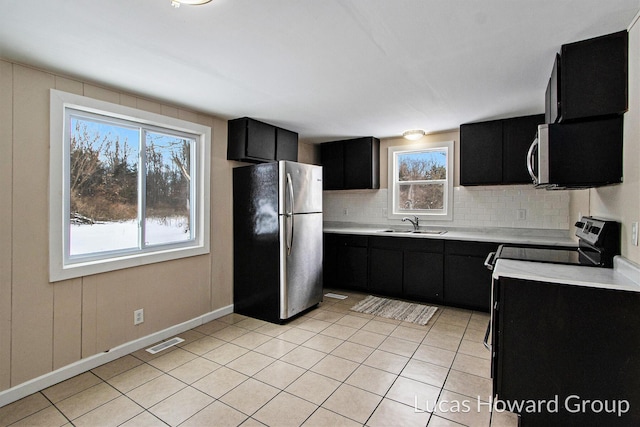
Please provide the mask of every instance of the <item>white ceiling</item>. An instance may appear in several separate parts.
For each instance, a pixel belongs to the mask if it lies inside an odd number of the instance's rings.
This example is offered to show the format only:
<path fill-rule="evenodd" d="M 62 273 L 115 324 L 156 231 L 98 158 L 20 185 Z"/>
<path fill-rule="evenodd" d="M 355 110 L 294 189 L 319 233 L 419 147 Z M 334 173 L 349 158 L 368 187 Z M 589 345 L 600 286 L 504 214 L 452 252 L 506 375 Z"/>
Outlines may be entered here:
<path fill-rule="evenodd" d="M 215 0 L 203 6 L 172 7 L 169 0 L 0 0 L 0 57 L 226 118 L 248 116 L 299 132 L 301 141 L 316 142 L 367 135 L 383 138 L 397 136 L 410 127 L 433 132 L 457 128 L 461 123 L 544 112 L 544 91 L 555 53 L 562 44 L 626 29 L 640 8 L 640 0 Z"/>

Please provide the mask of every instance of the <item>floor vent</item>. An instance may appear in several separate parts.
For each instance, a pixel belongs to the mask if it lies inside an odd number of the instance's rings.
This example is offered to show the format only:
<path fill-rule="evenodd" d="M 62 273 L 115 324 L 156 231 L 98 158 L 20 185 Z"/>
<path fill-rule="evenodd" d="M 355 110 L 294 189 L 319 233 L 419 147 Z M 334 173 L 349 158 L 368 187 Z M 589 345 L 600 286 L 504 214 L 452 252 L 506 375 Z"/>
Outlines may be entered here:
<path fill-rule="evenodd" d="M 329 292 L 323 295 L 330 298 L 339 299 L 345 299 L 348 297 L 345 295 L 343 295 Z"/>
<path fill-rule="evenodd" d="M 151 354 L 155 354 L 168 348 L 180 343 L 184 341 L 184 339 L 177 337 L 176 337 L 166 341 L 158 344 L 154 346 L 147 349 L 145 350 Z"/>

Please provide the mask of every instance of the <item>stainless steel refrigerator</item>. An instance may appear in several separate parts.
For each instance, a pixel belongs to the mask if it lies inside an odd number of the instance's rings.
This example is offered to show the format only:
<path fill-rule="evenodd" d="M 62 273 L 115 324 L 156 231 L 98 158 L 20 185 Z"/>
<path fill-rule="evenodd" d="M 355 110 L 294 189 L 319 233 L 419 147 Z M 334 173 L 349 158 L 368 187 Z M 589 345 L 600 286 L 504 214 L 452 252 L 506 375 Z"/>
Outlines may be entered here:
<path fill-rule="evenodd" d="M 252 317 L 278 323 L 290 318 L 322 301 L 322 263 L 323 259 L 322 226 L 322 167 L 287 161 L 280 161 L 236 168 L 233 172 L 234 285 L 234 312 Z"/>

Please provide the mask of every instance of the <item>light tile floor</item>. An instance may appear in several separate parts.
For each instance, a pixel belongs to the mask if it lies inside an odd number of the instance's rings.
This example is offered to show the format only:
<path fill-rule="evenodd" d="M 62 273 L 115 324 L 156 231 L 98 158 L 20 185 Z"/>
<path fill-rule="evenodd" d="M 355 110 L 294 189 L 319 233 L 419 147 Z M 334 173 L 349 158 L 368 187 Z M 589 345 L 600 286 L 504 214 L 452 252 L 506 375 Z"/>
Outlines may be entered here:
<path fill-rule="evenodd" d="M 349 297 L 344 300 L 328 298 L 316 309 L 284 325 L 277 325 L 235 314 L 213 321 L 179 335 L 185 342 L 155 355 L 141 350 L 0 408 L 0 426 L 238 426 L 449 426 L 517 426 L 516 415 L 489 411 L 487 402 L 491 395 L 489 352 L 481 345 L 489 314 L 441 306 L 426 327 L 353 312 L 348 309 L 367 295 L 334 290 Z"/>

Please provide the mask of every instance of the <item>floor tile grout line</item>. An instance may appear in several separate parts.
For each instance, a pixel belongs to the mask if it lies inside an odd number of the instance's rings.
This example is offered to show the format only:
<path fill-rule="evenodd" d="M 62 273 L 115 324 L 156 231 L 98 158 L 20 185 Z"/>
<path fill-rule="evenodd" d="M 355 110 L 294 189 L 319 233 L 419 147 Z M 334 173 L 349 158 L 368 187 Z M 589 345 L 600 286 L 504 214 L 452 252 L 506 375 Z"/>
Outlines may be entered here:
<path fill-rule="evenodd" d="M 434 322 L 425 333 L 425 334 L 419 342 L 411 340 L 408 340 L 402 337 L 393 336 L 392 334 L 401 326 L 410 327 L 401 323 L 403 322 L 397 323 L 384 322 L 395 325 L 389 332 L 381 333 L 364 329 L 368 324 L 377 319 L 377 315 L 369 318 L 358 316 L 356 316 L 368 320 L 358 327 L 347 324 L 343 324 L 337 323 L 345 317 L 351 314 L 351 313 L 343 311 L 336 311 L 336 317 L 332 320 L 329 321 L 325 319 L 315 319 L 327 323 L 350 327 L 354 327 L 356 331 L 348 337 L 342 338 L 332 337 L 338 339 L 342 342 L 339 345 L 328 351 L 305 346 L 304 344 L 313 338 L 319 335 L 325 335 L 321 333 L 330 326 L 330 325 L 321 330 L 311 330 L 300 327 L 297 325 L 292 326 L 292 328 L 297 328 L 312 333 L 313 335 L 300 343 L 290 343 L 296 346 L 285 353 L 274 358 L 274 359 L 271 363 L 252 375 L 248 376 L 244 381 L 236 386 L 236 387 L 245 382 L 250 378 L 260 381 L 254 377 L 265 368 L 280 360 L 284 363 L 288 363 L 281 360 L 283 358 L 292 351 L 298 348 L 302 347 L 323 353 L 323 357 L 308 368 L 304 368 L 304 372 L 300 375 L 310 372 L 318 374 L 339 382 L 340 384 L 320 405 L 310 402 L 318 407 L 314 410 L 310 416 L 318 410 L 327 399 L 329 399 L 341 385 L 344 385 L 357 369 L 362 366 L 370 366 L 365 364 L 365 361 L 376 351 L 382 351 L 398 356 L 406 358 L 407 360 L 398 374 L 392 373 L 395 377 L 393 381 L 384 394 L 378 404 L 365 423 L 367 422 L 384 399 L 389 399 L 388 394 L 391 389 L 406 368 L 406 367 L 414 357 L 420 346 L 424 345 L 448 351 L 452 351 L 451 350 L 432 345 L 434 344 L 424 342 L 439 319 L 444 323 L 455 326 L 461 326 L 454 323 L 449 323 L 444 320 L 446 319 L 440 319 L 441 316 L 433 320 Z M 233 343 L 232 341 L 251 332 L 255 332 L 267 336 L 269 339 L 260 345 L 264 344 L 274 339 L 282 339 L 278 338 L 283 334 L 276 335 L 264 334 L 255 330 L 264 325 L 263 325 L 250 329 L 239 326 L 236 324 L 247 318 L 229 323 L 228 322 L 224 322 L 226 326 L 224 328 L 231 326 L 235 326 L 244 329 L 245 333 L 236 337 L 230 341 L 220 338 L 214 336 L 215 332 L 219 331 L 215 331 L 209 334 L 207 334 L 197 331 L 201 336 L 193 338 L 183 345 L 175 347 L 177 349 L 181 349 L 194 355 L 194 358 L 190 360 L 175 366 L 168 370 L 161 369 L 149 363 L 151 361 L 157 358 L 141 359 L 132 354 L 132 356 L 138 359 L 142 364 L 137 365 L 120 372 L 110 378 L 104 379 L 93 372 L 90 372 L 99 379 L 103 383 L 107 383 L 108 386 L 114 389 L 118 392 L 119 396 L 103 404 L 103 405 L 112 401 L 120 396 L 124 396 L 128 399 L 132 401 L 143 409 L 143 412 L 151 412 L 148 410 L 164 400 L 169 398 L 187 387 L 189 387 L 202 392 L 213 399 L 213 402 L 218 401 L 224 404 L 219 398 L 216 398 L 192 386 L 197 380 L 188 383 L 172 375 L 170 372 L 180 367 L 189 362 L 200 358 L 208 360 L 204 355 L 208 353 L 198 354 L 184 348 L 183 347 L 191 343 L 196 342 L 206 337 L 214 337 L 226 343 Z M 163 374 L 170 376 L 185 385 L 184 387 L 157 403 L 153 405 L 148 409 L 141 406 L 141 405 L 134 401 L 124 393 L 117 389 L 109 383 L 110 379 L 127 372 L 141 365 L 146 364 L 155 369 L 157 369 Z M 335 357 L 342 358 L 331 353 L 343 344 L 348 342 L 353 344 L 364 345 L 354 341 L 349 341 L 358 331 L 365 331 L 374 334 L 380 335 L 384 338 L 374 347 L 367 345 L 364 346 L 372 349 L 372 353 L 361 362 L 355 362 L 356 366 L 352 372 L 348 376 L 341 380 L 337 380 L 334 378 L 320 372 L 312 371 L 313 367 L 314 367 L 327 358 L 327 356 L 332 355 Z M 406 342 L 415 344 L 416 348 L 412 351 L 411 356 L 390 352 L 380 347 L 386 342 L 385 341 L 392 337 Z M 474 328 L 470 328 L 471 320 L 474 312 L 472 310 L 467 321 L 464 331 L 458 342 L 455 352 L 456 357 L 459 354 L 464 354 L 469 357 L 480 358 L 472 354 L 459 353 L 466 334 L 469 329 L 476 329 Z M 254 352 L 258 354 L 273 358 L 271 355 L 262 353 L 256 350 L 259 346 L 252 348 L 243 347 L 237 344 L 233 344 L 247 350 L 246 355 L 250 352 Z M 292 394 L 285 389 L 297 380 L 293 381 L 283 389 L 275 387 L 279 391 L 278 394 L 284 391 L 289 394 Z M 219 364 L 221 368 L 223 366 L 229 367 L 227 365 L 238 359 L 241 355 L 223 364 Z M 444 383 L 450 374 L 453 369 L 453 362 L 448 368 L 447 375 L 445 378 Z M 438 399 L 444 390 L 444 385 L 440 389 Z M 157 377 L 152 379 L 135 387 L 134 389 L 151 381 Z M 308 316 L 307 320 L 314 319 L 318 314 L 314 316 Z M 47 400 L 58 410 L 59 410 L 56 405 L 48 399 Z M 252 415 L 243 414 L 249 418 L 252 418 Z M 471 375 L 475 375 L 463 371 L 459 371 Z M 62 413 L 66 420 L 68 417 Z M 431 386 L 434 384 L 425 383 Z M 380 397 L 380 395 L 373 393 L 373 394 Z M 226 392 L 230 393 L 233 389 Z M 261 407 L 261 408 L 269 402 L 270 400 Z M 351 385 L 353 387 L 359 388 L 359 387 Z M 255 414 L 259 409 L 253 412 Z M 390 372 L 388 371 L 381 370 L 384 372 Z M 214 351 L 217 347 L 211 350 Z M 369 392 L 368 390 L 360 389 Z M 380 368 L 370 367 L 376 369 Z M 153 413 L 150 414 L 155 417 Z M 442 310 L 440 314 L 442 316 Z M 343 360 L 349 360 L 348 358 Z M 245 375 L 244 373 L 237 371 Z M 409 378 L 408 376 L 403 378 Z M 98 409 L 95 408 L 91 410 Z M 84 416 L 84 414 L 79 416 Z M 268 384 L 272 387 L 272 385 Z M 83 392 L 81 391 L 77 393 Z M 454 360 L 455 362 L 455 355 Z"/>

